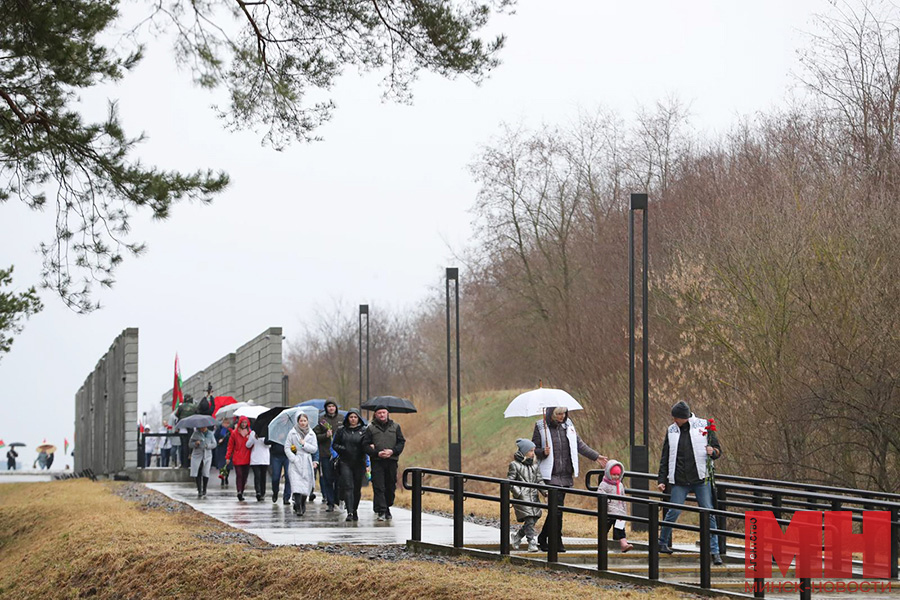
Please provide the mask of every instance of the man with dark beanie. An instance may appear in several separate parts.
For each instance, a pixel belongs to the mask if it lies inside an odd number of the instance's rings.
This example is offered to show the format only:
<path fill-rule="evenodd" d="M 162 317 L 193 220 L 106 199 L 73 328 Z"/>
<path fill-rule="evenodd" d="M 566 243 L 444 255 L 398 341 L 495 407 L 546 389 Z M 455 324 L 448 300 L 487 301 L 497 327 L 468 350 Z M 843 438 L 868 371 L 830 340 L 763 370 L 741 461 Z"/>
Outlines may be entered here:
<path fill-rule="evenodd" d="M 335 505 L 339 502 L 337 489 L 338 477 L 332 466 L 331 457 L 332 442 L 337 431 L 341 427 L 344 418 L 340 416 L 337 403 L 329 398 L 324 405 L 324 415 L 319 417 L 319 421 L 313 430 L 316 434 L 320 457 L 319 465 L 320 473 L 320 485 L 323 495 L 323 502 L 327 503 L 326 512 L 333 512 Z"/>
<path fill-rule="evenodd" d="M 709 428 L 709 421 L 694 416 L 686 402 L 680 400 L 672 408 L 671 413 L 674 423 L 668 427 L 662 450 L 658 475 L 658 489 L 663 492 L 668 488 L 671 494 L 671 503 L 683 505 L 689 492 L 693 492 L 700 507 L 712 508 L 712 490 L 709 482 L 708 461 L 720 458 L 722 453 L 714 428 Z M 671 546 L 672 527 L 664 526 L 660 530 L 659 545 L 659 552 L 669 554 L 673 553 Z M 711 550 L 714 564 L 721 565 L 722 561 L 719 552 L 717 535 L 712 535 L 711 540 Z M 676 522 L 681 511 L 677 509 L 669 509 L 664 518 L 664 523 Z M 711 528 L 716 529 L 716 516 L 711 515 L 710 524 Z"/>
<path fill-rule="evenodd" d="M 363 435 L 362 442 L 363 449 L 371 458 L 371 470 L 373 489 L 373 500 L 374 510 L 378 514 L 377 521 L 391 520 L 390 507 L 393 505 L 397 481 L 398 459 L 404 448 L 405 442 L 400 426 L 389 418 L 389 410 L 383 406 L 378 406 L 375 410 L 373 419 Z"/>

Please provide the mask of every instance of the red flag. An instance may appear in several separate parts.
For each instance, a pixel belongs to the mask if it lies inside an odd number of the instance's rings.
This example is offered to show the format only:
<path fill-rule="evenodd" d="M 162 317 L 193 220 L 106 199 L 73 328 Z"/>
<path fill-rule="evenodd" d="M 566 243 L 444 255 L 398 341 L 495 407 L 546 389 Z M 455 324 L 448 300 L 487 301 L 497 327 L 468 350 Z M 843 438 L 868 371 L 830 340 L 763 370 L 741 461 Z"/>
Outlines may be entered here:
<path fill-rule="evenodd" d="M 182 388 L 182 382 L 180 372 L 178 357 L 176 352 L 175 363 L 175 367 L 173 391 L 172 410 L 174 411 L 184 400 Z"/>
<path fill-rule="evenodd" d="M 67 439 L 68 438 L 64 438 L 64 454 L 68 454 L 68 451 L 69 443 Z"/>

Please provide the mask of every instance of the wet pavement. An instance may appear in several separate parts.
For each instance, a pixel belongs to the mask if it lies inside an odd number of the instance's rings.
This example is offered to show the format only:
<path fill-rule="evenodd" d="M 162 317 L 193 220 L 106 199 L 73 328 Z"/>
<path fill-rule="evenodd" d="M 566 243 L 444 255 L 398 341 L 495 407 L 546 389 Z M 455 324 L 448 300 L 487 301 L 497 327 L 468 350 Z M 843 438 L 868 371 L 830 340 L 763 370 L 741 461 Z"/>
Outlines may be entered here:
<path fill-rule="evenodd" d="M 261 502 L 257 502 L 252 487 L 248 488 L 244 502 L 238 502 L 233 486 L 225 489 L 210 486 L 206 498 L 197 498 L 196 487 L 191 483 L 147 483 L 148 487 L 236 528 L 241 529 L 275 545 L 330 544 L 382 545 L 387 544 L 405 544 L 411 534 L 411 511 L 400 508 L 391 508 L 393 520 L 381 522 L 377 521 L 370 501 L 363 500 L 359 507 L 359 522 L 345 522 L 346 512 L 340 509 L 328 514 L 325 505 L 320 503 L 321 496 L 307 506 L 306 514 L 302 517 L 295 516 L 291 506 L 283 505 L 280 497 L 277 503 L 272 502 L 271 493 Z M 424 513 L 422 517 L 422 541 L 438 544 L 453 545 L 452 519 Z M 466 522 L 463 527 L 465 544 L 499 544 L 499 529 Z"/>

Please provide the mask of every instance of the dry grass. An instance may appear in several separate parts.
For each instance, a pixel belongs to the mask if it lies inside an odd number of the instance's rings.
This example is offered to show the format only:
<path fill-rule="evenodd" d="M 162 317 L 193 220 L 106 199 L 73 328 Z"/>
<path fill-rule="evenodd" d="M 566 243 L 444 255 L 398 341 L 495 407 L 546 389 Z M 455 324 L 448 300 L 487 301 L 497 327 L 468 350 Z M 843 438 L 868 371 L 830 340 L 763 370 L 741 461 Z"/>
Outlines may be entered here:
<path fill-rule="evenodd" d="M 208 542 L 208 534 L 235 530 L 192 510 L 172 513 L 143 509 L 112 494 L 109 485 L 73 480 L 64 482 L 0 485 L 0 597 L 29 599 L 64 598 L 331 598 L 342 597 L 390 599 L 457 598 L 488 600 L 505 598 L 554 599 L 562 597 L 611 598 L 623 595 L 622 591 L 607 591 L 590 584 L 552 578 L 527 569 L 472 560 L 456 560 L 457 567 L 410 559 L 401 563 L 363 559 L 289 547 Z M 623 594 L 636 599 L 650 597 L 673 600 L 684 596 L 666 588 L 648 592 L 634 591 Z"/>

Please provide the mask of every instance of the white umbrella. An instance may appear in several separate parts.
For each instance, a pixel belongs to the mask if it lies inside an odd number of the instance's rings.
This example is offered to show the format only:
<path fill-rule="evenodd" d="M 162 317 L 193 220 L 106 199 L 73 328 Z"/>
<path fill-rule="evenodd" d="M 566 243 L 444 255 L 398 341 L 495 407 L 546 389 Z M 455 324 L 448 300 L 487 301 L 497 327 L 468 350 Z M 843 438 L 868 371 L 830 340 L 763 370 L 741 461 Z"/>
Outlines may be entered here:
<path fill-rule="evenodd" d="M 517 417 L 525 417 L 543 415 L 546 408 L 557 407 L 564 407 L 571 411 L 584 409 L 566 390 L 542 387 L 519 395 L 507 407 L 504 412 L 504 418 Z"/>
<path fill-rule="evenodd" d="M 238 417 L 245 416 L 252 419 L 258 418 L 256 417 L 270 409 L 268 407 L 252 405 L 248 405 L 240 408 L 234 411 L 234 416 Z"/>
<path fill-rule="evenodd" d="M 238 409 L 252 405 L 252 401 L 250 402 L 239 402 L 222 407 L 217 410 L 214 417 L 221 423 L 226 418 L 232 418 Z"/>

